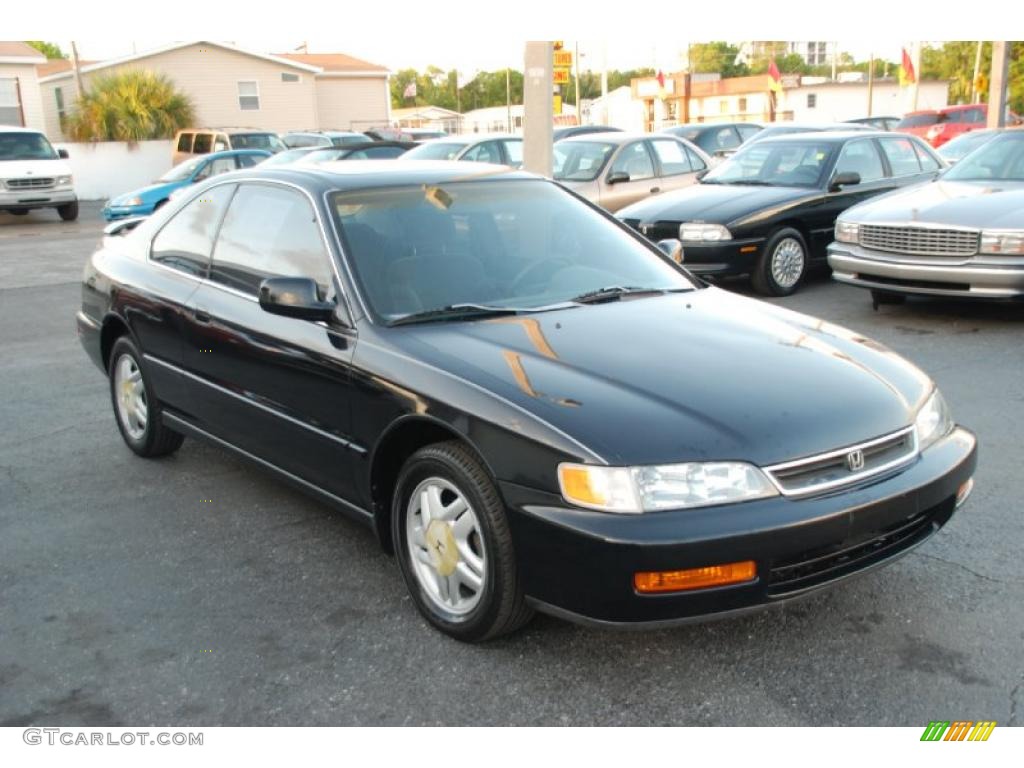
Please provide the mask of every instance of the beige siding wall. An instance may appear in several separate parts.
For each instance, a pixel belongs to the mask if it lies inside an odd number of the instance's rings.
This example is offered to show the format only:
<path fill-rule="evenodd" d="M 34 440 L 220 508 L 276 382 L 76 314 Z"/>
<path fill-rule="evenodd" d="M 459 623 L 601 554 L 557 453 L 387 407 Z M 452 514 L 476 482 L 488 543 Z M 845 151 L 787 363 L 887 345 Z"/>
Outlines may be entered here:
<path fill-rule="evenodd" d="M 359 130 L 388 125 L 390 95 L 386 77 L 320 77 L 316 78 L 316 95 L 320 129 Z"/>
<path fill-rule="evenodd" d="M 77 99 L 73 77 L 53 82 L 40 84 L 39 88 L 45 133 L 53 141 L 67 141 L 66 137 L 61 130 L 56 101 L 55 91 L 60 88 L 62 92 L 65 104 L 65 110 L 70 109 Z"/>
<path fill-rule="evenodd" d="M 83 75 L 83 81 L 87 88 L 91 77 L 121 70 L 146 69 L 163 73 L 191 98 L 195 107 L 197 127 L 252 127 L 279 132 L 316 127 L 315 86 L 313 74 L 283 65 L 212 46 L 195 45 L 151 56 Z M 59 131 L 53 87 L 63 86 L 66 107 L 70 110 L 75 98 L 74 80 L 70 76 L 42 85 L 42 93 L 47 129 Z M 257 81 L 259 93 L 259 110 L 243 110 L 239 108 L 238 81 Z M 281 82 L 281 72 L 299 74 L 300 82 Z"/>
<path fill-rule="evenodd" d="M 20 96 L 25 126 L 38 130 L 45 130 L 45 125 L 36 74 L 35 65 L 17 64 L 0 64 L 0 78 L 17 78 L 20 86 Z"/>

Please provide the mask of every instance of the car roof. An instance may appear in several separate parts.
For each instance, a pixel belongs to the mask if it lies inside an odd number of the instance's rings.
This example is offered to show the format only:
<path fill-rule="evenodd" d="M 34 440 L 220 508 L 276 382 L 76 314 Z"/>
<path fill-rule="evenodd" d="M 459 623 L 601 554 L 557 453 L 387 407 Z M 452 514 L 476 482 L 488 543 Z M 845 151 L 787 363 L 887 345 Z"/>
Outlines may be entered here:
<path fill-rule="evenodd" d="M 321 192 L 333 190 L 355 190 L 394 186 L 429 184 L 435 185 L 463 181 L 501 179 L 542 180 L 539 176 L 503 166 L 465 161 L 369 160 L 329 161 L 319 165 L 305 166 L 283 165 L 264 168 L 260 166 L 232 174 L 233 179 L 261 179 L 285 181 Z"/>
<path fill-rule="evenodd" d="M 250 127 L 193 127 L 180 129 L 178 133 L 214 132 L 233 133 L 243 132 L 250 133 L 256 133 L 271 134 L 278 135 L 273 131 Z"/>
<path fill-rule="evenodd" d="M 37 129 L 19 126 L 0 125 L 0 132 L 5 133 L 10 132 L 27 133 L 31 133 L 45 135 L 43 131 Z"/>
<path fill-rule="evenodd" d="M 712 129 L 735 126 L 752 126 L 758 128 L 765 128 L 764 124 L 755 122 L 745 121 L 731 121 L 729 122 L 708 122 L 688 123 L 676 125 L 665 129 L 667 131 L 679 129 L 693 130 L 698 129 L 702 130 L 707 129 Z"/>
<path fill-rule="evenodd" d="M 505 133 L 476 133 L 472 134 L 459 134 L 447 135 L 419 143 L 421 147 L 432 144 L 453 143 L 469 144 L 476 143 L 480 141 L 500 139 L 507 139 L 522 140 L 522 136 Z"/>
<path fill-rule="evenodd" d="M 804 131 L 795 131 L 774 136 L 770 135 L 758 139 L 757 143 L 768 142 L 796 142 L 807 139 L 808 135 L 812 135 L 815 140 L 839 143 L 849 139 L 860 138 L 860 139 L 873 137 L 882 138 L 894 138 L 891 132 L 876 130 L 838 130 L 822 131 L 809 128 Z"/>
<path fill-rule="evenodd" d="M 615 131 L 604 131 L 571 136 L 561 139 L 556 143 L 581 143 L 599 141 L 619 145 L 632 141 L 655 138 L 663 139 L 668 138 L 680 139 L 680 137 L 669 134 L 655 134 L 635 132 Z"/>
<path fill-rule="evenodd" d="M 263 149 L 232 149 L 192 156 L 198 159 L 204 159 L 233 156 L 238 155 L 253 155 L 268 156 L 272 154 L 269 150 Z"/>

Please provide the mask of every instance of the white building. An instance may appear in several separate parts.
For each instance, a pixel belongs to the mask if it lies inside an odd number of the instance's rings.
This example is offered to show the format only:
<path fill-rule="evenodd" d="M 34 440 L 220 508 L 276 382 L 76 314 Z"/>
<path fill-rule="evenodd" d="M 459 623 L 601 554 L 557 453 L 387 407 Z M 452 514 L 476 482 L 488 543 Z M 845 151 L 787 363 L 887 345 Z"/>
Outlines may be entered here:
<path fill-rule="evenodd" d="M 784 89 L 779 102 L 779 112 L 792 113 L 792 120 L 798 122 L 836 122 L 868 116 L 868 82 L 837 82 L 829 80 L 822 82 L 812 82 L 818 79 L 804 77 L 799 87 Z M 913 110 L 911 87 L 901 88 L 898 81 L 891 79 L 875 80 L 872 88 L 871 115 L 880 116 L 901 116 L 905 113 Z M 948 83 L 944 81 L 926 81 L 920 83 L 918 88 L 917 109 L 937 109 L 948 105 Z"/>
<path fill-rule="evenodd" d="M 0 41 L 0 125 L 21 126 L 43 131 L 45 125 L 37 77 L 36 65 L 46 65 L 46 57 L 36 49 L 21 41 Z"/>
<path fill-rule="evenodd" d="M 505 133 L 522 134 L 524 108 L 523 104 L 514 104 L 510 106 L 499 106 L 476 109 L 462 114 L 462 133 Z M 562 117 L 574 116 L 576 111 L 573 104 L 562 104 Z M 555 115 L 557 125 L 559 121 L 559 116 Z"/>
<path fill-rule="evenodd" d="M 837 43 L 832 41 L 787 41 L 775 52 L 776 56 L 799 54 L 809 66 L 816 66 L 831 64 L 833 55 L 837 48 Z M 774 45 L 772 41 L 747 41 L 740 44 L 740 52 L 737 57 L 737 62 L 749 63 L 755 58 L 766 55 Z"/>

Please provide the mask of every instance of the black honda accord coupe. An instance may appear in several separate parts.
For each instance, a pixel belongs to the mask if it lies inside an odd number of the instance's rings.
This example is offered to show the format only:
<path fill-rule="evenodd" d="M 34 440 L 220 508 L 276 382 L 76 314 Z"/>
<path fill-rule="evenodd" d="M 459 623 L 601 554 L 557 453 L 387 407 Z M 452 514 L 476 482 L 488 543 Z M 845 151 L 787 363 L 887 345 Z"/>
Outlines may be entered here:
<path fill-rule="evenodd" d="M 686 266 L 701 276 L 750 275 L 754 290 L 767 295 L 788 295 L 797 289 L 812 264 L 826 265 L 827 246 L 832 242 L 836 217 L 850 206 L 887 191 L 932 180 L 946 164 L 923 140 L 901 134 L 855 131 L 804 133 L 763 138 L 758 135 L 696 184 L 684 189 L 653 196 L 618 211 L 616 216 L 652 239 L 678 238 L 683 242 Z"/>
<path fill-rule="evenodd" d="M 515 630 L 536 610 L 595 624 L 654 626 L 781 603 L 902 556 L 942 527 L 971 491 L 977 453 L 974 435 L 957 425 L 930 378 L 882 345 L 823 321 L 705 286 L 648 241 L 555 183 L 525 173 L 476 164 L 357 161 L 306 168 L 270 167 L 223 175 L 190 191 L 129 231 L 131 222 L 114 223 L 86 266 L 78 330 L 84 348 L 109 379 L 113 413 L 126 445 L 142 458 L 167 455 L 192 436 L 235 452 L 371 527 L 395 557 L 417 607 L 434 626 L 463 641 L 479 641 Z"/>

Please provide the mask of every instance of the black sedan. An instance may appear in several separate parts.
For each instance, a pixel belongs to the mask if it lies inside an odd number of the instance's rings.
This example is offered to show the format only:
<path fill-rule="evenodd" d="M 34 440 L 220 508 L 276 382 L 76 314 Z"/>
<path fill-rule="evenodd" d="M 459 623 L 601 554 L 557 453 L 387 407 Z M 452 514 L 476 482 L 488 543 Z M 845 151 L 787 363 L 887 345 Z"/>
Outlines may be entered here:
<path fill-rule="evenodd" d="M 945 165 L 930 146 L 915 137 L 874 132 L 832 132 L 778 137 L 749 143 L 731 158 L 709 172 L 696 186 L 648 198 L 616 212 L 619 218 L 653 240 L 677 238 L 683 242 L 685 263 L 692 272 L 707 276 L 750 274 L 754 289 L 766 295 L 786 295 L 796 290 L 812 262 L 824 263 L 837 216 L 846 208 L 883 192 L 933 179 Z"/>
<path fill-rule="evenodd" d="M 313 167 L 273 167 L 223 175 L 169 204 L 125 235 L 114 225 L 86 266 L 77 330 L 88 355 L 109 378 L 113 412 L 126 446 L 144 458 L 178 451 L 187 435 L 233 451 L 371 527 L 396 558 L 415 605 L 434 626 L 461 640 L 477 641 L 511 632 L 536 610 L 602 624 L 660 624 L 775 604 L 892 560 L 936 533 L 969 494 L 976 460 L 975 437 L 957 425 L 931 380 L 908 362 L 856 333 L 704 285 L 641 237 L 552 181 L 491 166 L 363 161 Z"/>
<path fill-rule="evenodd" d="M 661 133 L 667 133 L 687 140 L 697 145 L 711 157 L 721 159 L 733 154 L 742 144 L 757 135 L 764 127 L 759 124 L 742 122 L 740 123 L 693 123 L 678 125 L 663 129 Z"/>

